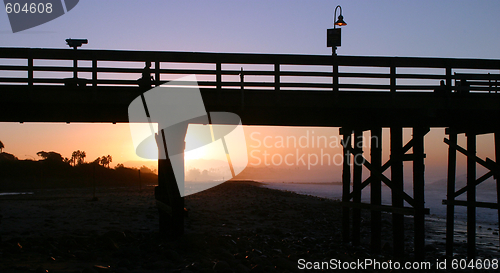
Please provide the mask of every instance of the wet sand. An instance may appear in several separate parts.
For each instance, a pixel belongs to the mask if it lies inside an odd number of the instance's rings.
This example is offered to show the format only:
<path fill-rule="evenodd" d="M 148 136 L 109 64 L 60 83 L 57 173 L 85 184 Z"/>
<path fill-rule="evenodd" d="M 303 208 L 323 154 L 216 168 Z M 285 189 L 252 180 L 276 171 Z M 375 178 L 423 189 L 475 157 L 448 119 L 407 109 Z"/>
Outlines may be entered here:
<path fill-rule="evenodd" d="M 341 206 L 337 201 L 264 188 L 254 182 L 228 182 L 200 193 L 186 197 L 185 202 L 189 212 L 186 218 L 186 234 L 182 237 L 167 241 L 160 240 L 158 232 L 158 214 L 155 204 L 153 187 L 147 187 L 141 191 L 137 188 L 101 188 L 97 190 L 98 201 L 92 201 L 92 189 L 63 189 L 34 191 L 34 195 L 16 195 L 0 196 L 0 213 L 3 217 L 0 229 L 2 238 L 0 272 L 115 272 L 300 272 L 297 261 L 302 258 L 308 261 L 328 261 L 332 259 L 351 261 L 368 258 L 382 261 L 391 259 L 391 235 L 389 214 L 383 217 L 383 249 L 382 253 L 372 254 L 369 250 L 369 217 L 367 213 L 363 213 L 362 232 L 362 245 L 357 247 L 342 244 L 340 229 Z M 429 222 L 426 228 L 427 236 L 427 261 L 434 261 L 444 255 L 444 240 L 432 239 L 442 237 L 442 223 Z M 411 217 L 406 222 L 406 260 L 412 260 L 412 232 Z M 498 251 L 486 247 L 477 250 L 482 257 L 498 257 Z M 465 257 L 465 247 L 458 236 L 457 257 Z"/>

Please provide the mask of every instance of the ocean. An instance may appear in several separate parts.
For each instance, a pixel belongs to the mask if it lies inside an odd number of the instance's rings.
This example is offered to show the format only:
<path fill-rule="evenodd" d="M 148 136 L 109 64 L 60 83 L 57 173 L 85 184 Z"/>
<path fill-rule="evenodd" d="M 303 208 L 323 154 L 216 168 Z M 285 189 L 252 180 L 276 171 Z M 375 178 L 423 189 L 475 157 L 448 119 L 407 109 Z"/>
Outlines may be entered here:
<path fill-rule="evenodd" d="M 342 186 L 338 183 L 309 183 L 305 182 L 301 183 L 289 182 L 263 182 L 267 188 L 294 192 L 296 193 L 315 196 L 324 198 L 341 200 L 342 194 Z M 446 188 L 438 189 L 435 187 L 431 187 L 425 190 L 425 207 L 430 209 L 430 215 L 439 218 L 446 218 L 446 205 L 442 205 L 442 200 L 446 198 Z M 477 223 L 498 224 L 498 215 L 497 210 L 491 209 L 477 208 Z M 477 187 L 477 201 L 497 203 L 496 191 L 492 191 L 490 187 L 484 188 Z M 391 195 L 389 187 L 382 186 L 382 204 L 391 205 Z M 457 206 L 455 209 L 455 218 L 458 220 L 466 220 L 466 207 Z M 370 187 L 368 186 L 362 191 L 362 202 L 366 203 L 370 203 Z M 412 197 L 412 189 L 406 189 L 407 193 Z M 461 196 L 456 200 L 464 200 L 465 196 Z"/>
<path fill-rule="evenodd" d="M 430 209 L 430 215 L 426 215 L 426 225 L 430 225 L 433 231 L 426 234 L 426 244 L 433 243 L 444 244 L 446 239 L 446 205 L 442 205 L 442 200 L 446 198 L 446 187 L 435 187 L 435 185 L 425 190 L 425 207 Z M 491 253 L 497 253 L 500 247 L 498 234 L 499 230 L 497 210 L 492 209 L 478 208 L 476 212 L 476 246 Z M 338 183 L 305 183 L 277 182 L 264 182 L 266 188 L 295 192 L 295 193 L 314 196 L 331 199 L 341 200 L 342 194 L 342 186 Z M 460 244 L 464 245 L 467 239 L 466 208 L 457 206 L 455 210 L 454 242 Z M 490 202 L 497 203 L 496 190 L 491 190 L 491 184 L 490 187 L 477 188 L 477 201 Z M 391 196 L 389 187 L 382 186 L 382 204 L 391 205 Z M 370 190 L 369 186 L 362 191 L 362 202 L 370 203 Z M 412 197 L 411 189 L 404 190 Z M 457 200 L 464 200 L 465 196 L 462 198 L 457 198 Z"/>

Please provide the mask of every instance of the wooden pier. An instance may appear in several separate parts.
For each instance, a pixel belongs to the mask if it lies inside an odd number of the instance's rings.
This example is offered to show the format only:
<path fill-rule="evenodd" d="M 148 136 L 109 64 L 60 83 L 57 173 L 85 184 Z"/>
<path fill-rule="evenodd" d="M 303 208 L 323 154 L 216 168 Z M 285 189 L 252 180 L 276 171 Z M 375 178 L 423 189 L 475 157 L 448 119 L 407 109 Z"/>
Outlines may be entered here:
<path fill-rule="evenodd" d="M 302 126 L 319 126 L 340 127 L 344 145 L 342 230 L 344 242 L 360 243 L 361 210 L 371 210 L 371 250 L 377 253 L 381 248 L 381 212 L 392 213 L 394 256 L 404 256 L 404 215 L 413 215 L 415 257 L 423 260 L 425 240 L 424 216 L 430 212 L 425 206 L 425 161 L 424 138 L 431 127 L 445 127 L 449 136 L 445 141 L 449 146 L 448 185 L 445 203 L 447 207 L 447 255 L 453 256 L 454 206 L 467 206 L 468 235 L 468 257 L 475 258 L 475 208 L 482 207 L 497 209 L 500 217 L 499 203 L 490 204 L 476 201 L 475 187 L 492 176 L 496 179 L 499 197 L 498 171 L 500 126 L 496 122 L 500 117 L 500 60 L 431 58 L 336 56 L 314 55 L 252 54 L 54 49 L 0 48 L 0 122 L 128 122 L 128 105 L 148 89 L 140 86 L 138 80 L 150 62 L 151 68 L 145 73 L 155 77 L 152 86 L 186 75 L 196 74 L 207 112 L 223 111 L 237 113 L 245 125 Z M 160 227 L 163 234 L 174 235 L 183 233 L 183 201 L 176 186 L 168 159 L 159 161 L 159 185 L 155 191 L 160 214 Z M 495 133 L 495 159 L 481 159 L 476 156 L 476 136 L 485 133 Z M 455 187 L 456 151 L 467 156 L 467 186 L 457 191 Z M 413 197 L 404 192 L 403 161 L 413 161 Z M 390 128 L 390 160 L 382 163 L 382 128 Z M 366 160 L 359 137 L 366 131 L 370 131 L 370 161 Z M 382 182 L 392 190 L 392 204 L 384 206 L 381 202 Z M 412 128 L 413 136 L 409 142 L 403 143 L 402 128 Z M 457 133 L 467 135 L 467 148 L 457 146 Z M 370 186 L 370 203 L 361 203 L 361 196 L 366 186 Z M 486 167 L 490 172 L 476 179 L 476 164 Z M 364 159 L 362 164 L 349 164 L 352 157 Z M 467 201 L 457 201 L 455 197 L 467 193 Z M 363 181 L 363 169 L 369 172 L 369 178 Z M 383 173 L 390 168 L 390 179 Z"/>

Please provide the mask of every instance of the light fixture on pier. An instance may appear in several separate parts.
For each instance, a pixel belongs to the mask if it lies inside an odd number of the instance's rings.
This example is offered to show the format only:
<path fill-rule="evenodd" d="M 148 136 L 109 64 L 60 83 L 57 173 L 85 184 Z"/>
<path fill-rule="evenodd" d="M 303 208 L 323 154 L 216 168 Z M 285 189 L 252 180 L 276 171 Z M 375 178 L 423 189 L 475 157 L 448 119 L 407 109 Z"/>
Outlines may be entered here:
<path fill-rule="evenodd" d="M 341 29 L 336 27 L 339 26 L 343 26 L 347 25 L 342 14 L 342 9 L 340 5 L 338 5 L 335 9 L 334 13 L 334 28 L 332 29 L 327 29 L 327 47 L 332 47 L 332 52 L 335 56 L 336 52 L 336 48 L 340 46 L 341 46 Z M 335 22 L 335 18 L 337 17 L 337 9 L 341 10 L 340 11 L 340 14 Z"/>
<path fill-rule="evenodd" d="M 71 47 L 76 50 L 77 48 L 82 46 L 84 44 L 88 44 L 88 40 L 86 39 L 70 39 L 72 38 L 64 40 L 66 41 L 68 46 Z"/>
<path fill-rule="evenodd" d="M 86 39 L 72 39 L 70 38 L 65 40 L 68 46 L 73 48 L 75 51 L 73 62 L 73 79 L 68 80 L 65 84 L 67 86 L 84 86 L 86 85 L 85 81 L 79 81 L 78 76 L 78 61 L 76 53 L 77 48 L 80 47 L 84 44 L 88 44 L 88 40 Z"/>
<path fill-rule="evenodd" d="M 348 24 L 343 20 L 342 9 L 340 5 L 338 5 L 335 10 L 334 19 L 336 16 L 337 7 L 339 10 L 340 8 L 340 15 L 338 16 L 338 20 L 334 23 L 334 27 L 337 26 L 344 26 Z"/>

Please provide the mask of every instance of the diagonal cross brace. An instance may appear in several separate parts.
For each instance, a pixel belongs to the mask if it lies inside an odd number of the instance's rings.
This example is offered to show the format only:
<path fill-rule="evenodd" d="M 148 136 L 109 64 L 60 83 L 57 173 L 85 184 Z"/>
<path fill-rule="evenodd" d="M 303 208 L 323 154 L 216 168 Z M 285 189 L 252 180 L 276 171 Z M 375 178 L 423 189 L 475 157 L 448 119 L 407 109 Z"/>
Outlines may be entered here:
<path fill-rule="evenodd" d="M 481 165 L 491 171 L 495 175 L 499 175 L 500 173 L 498 166 L 494 161 L 488 158 L 486 160 L 483 160 L 475 155 L 475 154 L 470 152 L 463 148 L 458 145 L 451 143 L 448 138 L 444 138 L 444 142 L 450 146 L 466 156 L 471 158 L 477 163 Z"/>
<path fill-rule="evenodd" d="M 379 170 L 374 169 L 374 167 L 362 156 L 363 161 L 363 165 L 369 170 L 375 173 L 375 176 L 385 183 L 389 188 L 393 189 L 393 182 L 389 179 Z M 415 203 L 413 198 L 403 191 L 402 192 L 402 193 L 404 200 L 408 202 L 413 208 L 415 204 Z M 350 147 L 346 147 L 351 154 L 354 149 Z M 368 184 L 369 182 L 368 183 L 369 178 L 362 183 L 364 184 Z M 353 193 L 352 191 L 349 196 L 350 198 L 353 194 Z M 388 164 L 390 162 L 388 161 L 384 166 Z"/>
<path fill-rule="evenodd" d="M 474 184 L 474 187 L 485 181 L 487 179 L 494 175 L 492 171 L 489 171 L 489 172 L 485 174 L 476 180 Z M 464 193 L 468 190 L 469 186 L 470 185 L 467 185 L 465 186 L 459 190 L 455 192 L 453 196 L 455 197 L 455 198 Z"/>
<path fill-rule="evenodd" d="M 413 144 L 414 140 L 412 139 L 403 147 L 402 152 L 404 154 L 410 150 L 413 146 Z M 380 174 L 381 174 L 387 170 L 392 164 L 392 162 L 390 158 L 382 167 L 381 165 Z M 361 191 L 367 186 L 370 184 L 372 176 L 369 176 L 368 178 L 363 181 L 359 190 L 360 191 Z M 353 198 L 355 192 L 354 191 L 350 193 L 348 197 L 349 200 Z M 363 158 L 364 162 L 367 162 L 371 165 L 365 158 Z M 351 151 L 350 149 L 351 154 L 354 150 L 354 147 Z"/>

